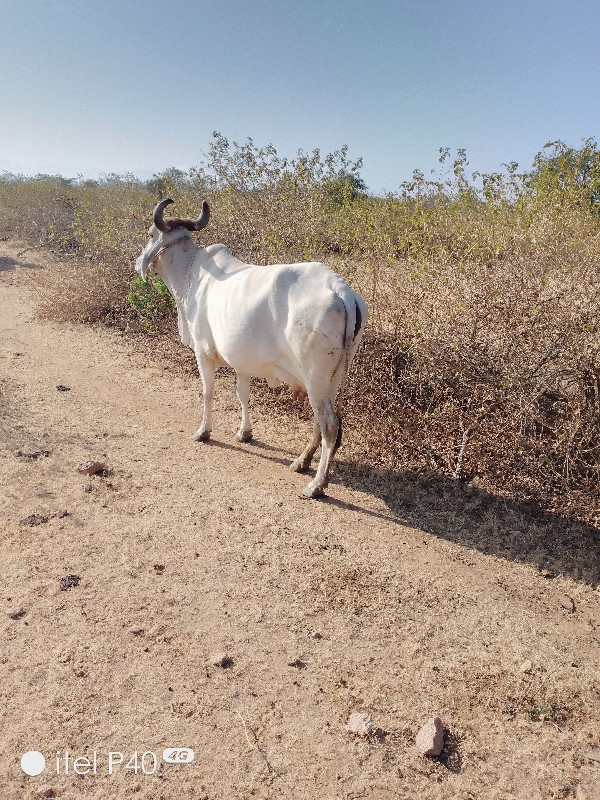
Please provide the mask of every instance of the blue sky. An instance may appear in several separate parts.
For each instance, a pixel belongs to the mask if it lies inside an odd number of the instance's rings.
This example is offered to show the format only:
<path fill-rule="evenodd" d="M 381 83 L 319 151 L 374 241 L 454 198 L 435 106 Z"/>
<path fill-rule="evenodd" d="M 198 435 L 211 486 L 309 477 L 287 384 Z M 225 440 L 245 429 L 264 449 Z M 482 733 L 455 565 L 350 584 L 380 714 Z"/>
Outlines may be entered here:
<path fill-rule="evenodd" d="M 489 171 L 512 159 L 525 168 L 545 142 L 560 138 L 577 147 L 585 136 L 600 136 L 600 3 L 596 0 L 374 0 L 107 0 L 0 0 L 0 171 L 61 173 L 68 176 L 130 171 L 145 178 L 171 165 L 185 170 L 199 163 L 215 129 L 237 142 L 251 136 L 258 145 L 273 143 L 281 155 L 292 156 L 298 149 L 332 151 L 348 143 L 350 156 L 364 159 L 362 174 L 371 191 L 396 190 L 416 167 L 427 172 L 436 167 L 439 147 L 466 148 L 471 168 Z"/>

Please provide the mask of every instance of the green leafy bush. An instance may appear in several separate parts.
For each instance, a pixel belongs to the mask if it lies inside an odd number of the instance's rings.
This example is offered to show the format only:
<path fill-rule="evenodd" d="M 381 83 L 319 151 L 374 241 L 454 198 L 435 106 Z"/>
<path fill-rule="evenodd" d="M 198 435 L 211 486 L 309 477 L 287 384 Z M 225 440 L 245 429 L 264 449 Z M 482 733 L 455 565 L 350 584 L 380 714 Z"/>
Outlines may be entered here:
<path fill-rule="evenodd" d="M 137 274 L 131 282 L 127 300 L 130 306 L 137 312 L 140 319 L 148 331 L 156 331 L 162 321 L 176 313 L 176 305 L 163 281 L 158 276 L 150 275 L 145 283 Z"/>

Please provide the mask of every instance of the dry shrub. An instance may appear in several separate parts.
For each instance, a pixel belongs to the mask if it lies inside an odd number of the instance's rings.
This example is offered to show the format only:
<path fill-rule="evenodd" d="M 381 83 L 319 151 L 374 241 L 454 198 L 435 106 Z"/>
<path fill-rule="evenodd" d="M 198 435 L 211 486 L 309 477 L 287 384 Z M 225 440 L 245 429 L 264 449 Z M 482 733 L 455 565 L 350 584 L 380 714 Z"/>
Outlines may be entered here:
<path fill-rule="evenodd" d="M 589 497 L 589 511 L 593 513 L 600 490 L 600 373 L 597 313 L 600 308 L 600 288 L 593 251 L 599 244 L 597 231 L 589 233 L 585 249 L 531 253 L 527 242 L 496 263 L 448 262 L 443 272 L 438 261 L 435 276 L 414 278 L 411 264 L 406 262 L 395 308 L 386 305 L 391 329 L 371 328 L 367 333 L 353 371 L 347 401 L 353 413 L 354 425 L 360 425 L 371 444 L 366 457 L 387 467 L 424 466 L 457 478 L 478 478 L 481 485 L 499 488 L 517 496 L 542 499 L 550 508 L 568 510 L 570 502 L 580 506 L 583 494 Z"/>
<path fill-rule="evenodd" d="M 76 183 L 58 176 L 41 176 L 27 180 L 11 177 L 0 182 L 0 229 L 10 233 L 15 232 L 35 244 L 50 246 L 66 257 L 59 276 L 52 275 L 53 282 L 45 286 L 40 306 L 43 313 L 54 319 L 87 323 L 105 322 L 109 324 L 123 324 L 131 314 L 127 299 L 131 276 L 131 265 L 145 240 L 149 196 L 132 176 L 108 176 L 101 185 L 93 182 Z"/>
<path fill-rule="evenodd" d="M 128 176 L 90 185 L 49 179 L 0 181 L 0 200 L 5 226 L 57 247 L 75 263 L 48 287 L 44 309 L 57 318 L 135 326 L 136 320 L 164 330 L 164 302 L 151 286 L 134 313 L 127 302 L 133 263 L 143 244 L 153 205 L 160 196 L 173 196 L 179 216 L 196 215 L 202 196 L 210 200 L 213 213 L 210 227 L 199 235 L 199 244 L 223 240 L 238 257 L 257 263 L 322 259 L 343 275 L 370 305 L 370 323 L 352 370 L 346 395 L 352 451 L 363 461 L 393 469 L 427 469 L 513 495 L 540 500 L 546 507 L 597 521 L 600 492 L 600 230 L 598 208 L 600 196 L 600 153 L 592 140 L 577 151 L 555 142 L 537 157 L 531 172 L 518 173 L 513 163 L 502 173 L 467 177 L 465 152 L 459 151 L 448 172 L 435 182 L 416 172 L 396 196 L 368 197 L 359 175 L 360 162 L 350 162 L 345 149 L 324 157 L 317 151 L 286 162 L 272 147 L 257 148 L 251 140 L 240 146 L 217 134 L 202 165 L 186 174 L 172 169 L 143 185 Z M 282 392 L 275 393 L 281 407 L 290 408 Z M 443 150 L 441 160 L 445 169 L 450 154 Z"/>

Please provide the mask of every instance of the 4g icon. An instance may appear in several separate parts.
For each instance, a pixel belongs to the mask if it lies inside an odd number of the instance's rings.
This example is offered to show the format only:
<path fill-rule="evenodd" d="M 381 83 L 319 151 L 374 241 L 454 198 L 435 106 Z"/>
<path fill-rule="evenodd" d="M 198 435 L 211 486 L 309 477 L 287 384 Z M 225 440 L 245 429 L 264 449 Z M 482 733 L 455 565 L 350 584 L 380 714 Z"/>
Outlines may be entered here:
<path fill-rule="evenodd" d="M 191 763 L 194 759 L 194 751 L 190 748 L 172 748 L 174 747 L 163 750 L 162 757 L 164 762 L 171 764 L 184 764 Z"/>

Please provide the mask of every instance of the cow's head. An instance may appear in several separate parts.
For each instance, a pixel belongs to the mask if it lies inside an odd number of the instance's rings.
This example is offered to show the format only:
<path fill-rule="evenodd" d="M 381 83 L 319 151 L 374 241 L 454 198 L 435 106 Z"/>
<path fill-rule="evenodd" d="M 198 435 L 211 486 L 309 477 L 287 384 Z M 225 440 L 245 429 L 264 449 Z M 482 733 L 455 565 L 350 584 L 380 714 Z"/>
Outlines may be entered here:
<path fill-rule="evenodd" d="M 153 214 L 153 222 L 148 232 L 148 242 L 136 261 L 135 269 L 144 282 L 153 266 L 155 261 L 162 252 L 181 240 L 189 237 L 189 232 L 202 230 L 208 223 L 210 218 L 210 209 L 207 200 L 203 201 L 201 215 L 195 220 L 189 220 L 177 218 L 164 220 L 163 216 L 165 207 L 174 201 L 167 197 L 156 205 Z"/>

